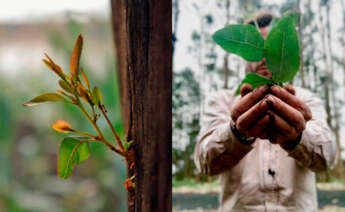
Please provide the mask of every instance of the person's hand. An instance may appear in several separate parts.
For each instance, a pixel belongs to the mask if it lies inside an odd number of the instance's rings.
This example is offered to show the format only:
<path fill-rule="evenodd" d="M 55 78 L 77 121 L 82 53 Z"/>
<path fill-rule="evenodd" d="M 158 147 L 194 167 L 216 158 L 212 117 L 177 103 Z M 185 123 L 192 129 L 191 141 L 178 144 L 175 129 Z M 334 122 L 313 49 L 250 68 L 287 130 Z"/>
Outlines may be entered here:
<path fill-rule="evenodd" d="M 301 138 L 302 133 L 305 128 L 307 122 L 312 118 L 312 114 L 308 106 L 301 100 L 295 96 L 295 89 L 289 85 L 282 88 L 278 86 L 273 86 L 268 89 L 271 94 L 267 95 L 267 102 L 270 106 L 271 110 L 268 111 L 269 116 L 271 117 L 273 129 L 270 130 L 268 136 L 271 142 L 274 143 L 280 144 L 283 148 L 288 149 L 294 148 L 298 143 Z"/>
<path fill-rule="evenodd" d="M 253 91 L 252 87 L 248 84 L 244 84 L 241 88 L 241 97 L 234 105 L 232 109 L 231 115 L 232 121 L 232 125 L 235 125 L 237 130 L 242 134 L 246 135 L 247 137 L 251 137 L 256 138 L 261 136 L 266 129 L 270 122 L 270 118 L 267 112 L 269 110 L 269 106 L 264 98 L 268 92 L 268 86 L 264 85 L 259 87 Z"/>

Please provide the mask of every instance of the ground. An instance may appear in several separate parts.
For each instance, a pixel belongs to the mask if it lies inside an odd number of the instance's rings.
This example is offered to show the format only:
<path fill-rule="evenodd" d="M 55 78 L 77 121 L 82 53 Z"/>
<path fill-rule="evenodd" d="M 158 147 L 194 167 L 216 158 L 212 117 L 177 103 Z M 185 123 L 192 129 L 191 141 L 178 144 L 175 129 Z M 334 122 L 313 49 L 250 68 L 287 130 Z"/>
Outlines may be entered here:
<path fill-rule="evenodd" d="M 220 187 L 219 182 L 196 184 L 198 183 L 190 182 L 183 182 L 185 183 L 175 182 L 173 184 L 173 212 L 216 212 L 218 207 L 218 194 Z M 317 184 L 318 192 L 318 196 L 319 212 L 345 212 L 345 183 L 332 182 L 334 183 L 321 183 Z"/>

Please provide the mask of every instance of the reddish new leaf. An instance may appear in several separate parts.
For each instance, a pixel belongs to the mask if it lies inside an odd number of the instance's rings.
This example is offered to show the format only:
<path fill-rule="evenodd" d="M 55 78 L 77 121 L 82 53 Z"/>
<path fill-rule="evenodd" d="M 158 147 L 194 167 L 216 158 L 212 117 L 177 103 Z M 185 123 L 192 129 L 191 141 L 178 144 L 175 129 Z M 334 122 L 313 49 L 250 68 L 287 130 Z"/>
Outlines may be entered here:
<path fill-rule="evenodd" d="M 83 38 L 81 34 L 78 37 L 73 50 L 70 61 L 70 72 L 72 76 L 72 79 L 76 80 L 78 76 L 79 68 L 80 58 L 82 50 L 83 40 Z"/>

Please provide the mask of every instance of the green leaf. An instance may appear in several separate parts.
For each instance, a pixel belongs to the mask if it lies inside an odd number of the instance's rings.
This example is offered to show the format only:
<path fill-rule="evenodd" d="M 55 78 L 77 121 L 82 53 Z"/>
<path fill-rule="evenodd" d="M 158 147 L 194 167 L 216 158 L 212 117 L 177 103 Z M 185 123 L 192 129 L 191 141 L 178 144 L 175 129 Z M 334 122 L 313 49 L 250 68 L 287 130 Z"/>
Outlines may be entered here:
<path fill-rule="evenodd" d="M 267 66 L 269 70 L 273 73 L 273 78 L 278 82 L 284 82 L 291 81 L 297 72 L 299 68 L 299 42 L 297 33 L 295 29 L 293 17 L 289 16 L 284 16 L 279 22 L 271 31 L 265 41 L 265 54 Z"/>
<path fill-rule="evenodd" d="M 73 94 L 72 88 L 70 86 L 67 82 L 63 80 L 59 80 L 59 84 L 61 88 L 65 91 L 70 93 Z"/>
<path fill-rule="evenodd" d="M 283 15 L 283 17 L 289 16 L 293 19 L 295 26 L 297 26 L 299 22 L 300 17 L 300 13 L 298 9 L 295 9 L 291 10 Z M 281 18 L 273 18 L 273 19 L 270 24 L 270 29 L 272 29 L 279 23 L 280 19 Z"/>
<path fill-rule="evenodd" d="M 273 19 L 270 24 L 270 29 L 273 29 L 278 23 L 280 19 L 278 18 L 273 18 Z"/>
<path fill-rule="evenodd" d="M 126 153 L 127 151 L 130 147 L 133 142 L 134 141 L 129 141 L 124 143 L 124 149 Z"/>
<path fill-rule="evenodd" d="M 95 88 L 96 88 L 95 86 L 91 93 L 91 100 L 94 105 L 98 105 L 99 100 L 98 102 L 98 96 Z"/>
<path fill-rule="evenodd" d="M 60 145 L 58 156 L 58 176 L 63 179 L 66 179 L 72 175 L 74 165 L 76 165 L 84 161 L 90 157 L 90 149 L 89 144 L 85 137 L 67 137 L 62 140 L 62 141 Z"/>
<path fill-rule="evenodd" d="M 260 61 L 264 56 L 264 40 L 261 35 L 258 31 L 254 26 L 247 24 L 249 25 L 230 25 L 217 31 L 213 35 L 213 40 L 225 50 L 229 52 L 240 56 L 246 60 L 251 62 Z"/>
<path fill-rule="evenodd" d="M 273 85 L 274 83 L 275 82 L 271 79 L 266 78 L 254 73 L 249 73 L 251 74 L 247 74 L 245 78 L 241 83 L 236 91 L 236 95 L 239 95 L 240 93 L 240 89 L 243 84 L 247 83 L 251 85 L 253 89 L 254 89 L 260 86 L 261 85 Z"/>
<path fill-rule="evenodd" d="M 46 103 L 53 102 L 59 102 L 72 103 L 68 101 L 65 98 L 58 94 L 54 93 L 47 93 L 38 96 L 27 102 L 22 105 L 25 106 L 34 106 Z"/>
<path fill-rule="evenodd" d="M 103 104 L 103 100 L 102 95 L 100 89 L 96 86 L 95 86 L 92 92 L 91 97 L 93 104 L 98 105 L 99 105 Z"/>
<path fill-rule="evenodd" d="M 295 25 L 296 26 L 298 25 L 300 17 L 301 13 L 300 15 L 300 10 L 296 8 L 291 10 L 290 10 L 283 15 L 283 17 L 291 16 L 290 17 L 292 18 Z"/>

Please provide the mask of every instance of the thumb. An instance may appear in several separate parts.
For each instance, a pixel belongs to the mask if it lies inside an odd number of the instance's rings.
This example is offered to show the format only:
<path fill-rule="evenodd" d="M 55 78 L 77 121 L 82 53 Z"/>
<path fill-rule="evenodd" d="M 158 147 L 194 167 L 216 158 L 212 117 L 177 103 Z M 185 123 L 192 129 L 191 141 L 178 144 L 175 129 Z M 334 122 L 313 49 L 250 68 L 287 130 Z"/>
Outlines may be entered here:
<path fill-rule="evenodd" d="M 242 85 L 240 91 L 241 97 L 243 97 L 247 94 L 253 90 L 252 86 L 249 84 L 246 83 Z"/>
<path fill-rule="evenodd" d="M 290 94 L 295 95 L 295 90 L 292 85 L 286 85 L 285 84 L 284 89 L 287 90 Z"/>

